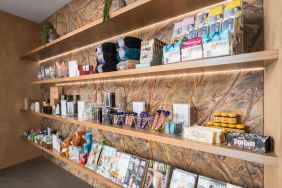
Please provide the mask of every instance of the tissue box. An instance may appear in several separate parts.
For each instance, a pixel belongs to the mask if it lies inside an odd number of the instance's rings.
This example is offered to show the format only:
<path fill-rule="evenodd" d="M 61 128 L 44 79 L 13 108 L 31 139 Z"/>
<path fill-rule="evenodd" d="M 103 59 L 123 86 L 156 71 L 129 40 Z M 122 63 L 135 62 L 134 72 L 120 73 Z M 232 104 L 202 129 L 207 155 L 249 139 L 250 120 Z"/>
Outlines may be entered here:
<path fill-rule="evenodd" d="M 164 64 L 168 64 L 173 63 L 180 62 L 181 59 L 180 54 L 181 48 L 180 50 L 181 46 L 181 42 L 175 42 L 177 43 L 170 44 L 163 47 L 163 54 Z"/>
<path fill-rule="evenodd" d="M 230 49 L 231 47 L 229 35 L 229 31 L 228 30 L 224 30 L 219 32 L 209 34 L 204 36 L 203 39 L 203 44 L 204 56 L 205 58 L 212 57 L 228 55 L 230 55 Z"/>
<path fill-rule="evenodd" d="M 202 40 L 202 37 L 198 37 L 196 38 L 187 40 L 183 42 L 182 41 L 181 48 L 181 57 L 182 61 L 185 61 L 199 59 L 203 58 Z"/>

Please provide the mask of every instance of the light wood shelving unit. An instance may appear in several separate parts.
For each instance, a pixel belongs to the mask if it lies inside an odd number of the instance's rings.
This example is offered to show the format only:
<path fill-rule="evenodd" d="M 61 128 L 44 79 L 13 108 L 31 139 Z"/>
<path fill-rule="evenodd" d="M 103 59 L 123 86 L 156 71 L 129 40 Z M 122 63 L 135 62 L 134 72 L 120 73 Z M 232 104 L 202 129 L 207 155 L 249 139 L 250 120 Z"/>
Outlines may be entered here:
<path fill-rule="evenodd" d="M 274 166 L 278 165 L 279 163 L 277 156 L 273 153 L 266 153 L 266 154 L 254 152 L 228 147 L 223 144 L 209 144 L 192 140 L 187 139 L 180 137 L 172 136 L 157 132 L 149 130 L 145 130 L 132 128 L 124 128 L 107 125 L 98 124 L 93 122 L 81 121 L 76 118 L 69 118 L 41 113 L 32 112 L 24 111 L 32 114 L 37 116 L 51 119 L 65 123 L 69 125 L 74 124 L 94 128 L 96 129 L 110 132 L 127 136 L 130 136 L 147 140 L 152 141 L 158 142 L 164 144 L 191 149 L 199 151 L 206 152 L 218 155 L 235 158 L 248 161 L 259 163 L 267 165 Z"/>
<path fill-rule="evenodd" d="M 66 163 L 67 163 L 72 166 L 78 169 L 82 172 L 90 176 L 91 176 L 97 181 L 112 188 L 120 188 L 122 187 L 118 185 L 104 177 L 87 168 L 79 165 L 80 164 L 76 162 L 69 159 L 65 157 L 60 156 L 60 153 L 52 149 L 47 149 L 41 146 L 40 145 L 30 141 L 27 142 L 31 143 L 34 146 L 54 157 L 59 159 Z"/>
<path fill-rule="evenodd" d="M 274 61 L 272 60 L 277 60 L 279 56 L 279 50 L 270 50 L 268 51 L 263 51 L 230 56 L 211 58 L 192 61 L 182 62 L 170 64 L 156 66 L 145 68 L 125 70 L 123 71 L 118 71 L 96 74 L 87 75 L 76 77 L 71 77 L 54 79 L 48 80 L 35 81 L 31 84 L 50 84 L 55 83 L 74 82 L 90 80 L 105 79 L 120 77 L 139 76 L 143 76 L 147 74 L 156 74 L 165 72 L 177 74 L 187 71 L 184 73 L 195 73 L 213 71 L 221 71 L 243 69 L 264 67 L 268 65 Z"/>
<path fill-rule="evenodd" d="M 110 14 L 110 18 L 107 22 L 103 22 L 102 18 L 84 26 L 61 37 L 47 44 L 34 49 L 21 57 L 24 59 L 41 60 L 67 52 L 73 50 L 107 39 L 123 34 L 127 32 L 141 28 L 161 21 L 181 15 L 185 13 L 193 11 L 219 3 L 224 2 L 224 0 L 215 0 L 211 1 L 205 0 L 179 0 L 175 1 L 167 0 L 139 0 Z M 159 10 L 157 15 L 155 10 Z"/>

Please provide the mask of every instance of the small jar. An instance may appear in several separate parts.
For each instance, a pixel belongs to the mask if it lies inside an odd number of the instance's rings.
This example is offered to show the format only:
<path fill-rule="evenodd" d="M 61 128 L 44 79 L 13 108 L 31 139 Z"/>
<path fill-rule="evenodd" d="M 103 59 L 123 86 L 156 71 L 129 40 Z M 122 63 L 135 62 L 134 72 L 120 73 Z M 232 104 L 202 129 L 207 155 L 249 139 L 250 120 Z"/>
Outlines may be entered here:
<path fill-rule="evenodd" d="M 231 124 L 236 124 L 237 122 L 237 114 L 233 113 L 229 113 L 228 116 L 228 123 Z"/>
<path fill-rule="evenodd" d="M 245 125 L 243 124 L 237 124 L 236 127 L 237 129 L 244 130 L 245 129 Z"/>
<path fill-rule="evenodd" d="M 208 124 L 210 126 L 214 126 L 214 122 L 212 121 L 208 121 L 207 125 Z"/>
<path fill-rule="evenodd" d="M 232 129 L 236 129 L 236 124 L 228 124 L 228 127 Z"/>
<path fill-rule="evenodd" d="M 228 123 L 228 113 L 221 113 L 221 119 L 220 117 L 221 121 L 220 119 L 221 123 L 226 124 Z"/>
<path fill-rule="evenodd" d="M 221 121 L 221 112 L 214 112 L 214 122 L 216 123 L 220 123 Z"/>
<path fill-rule="evenodd" d="M 216 127 L 220 127 L 221 125 L 221 123 L 214 123 L 215 128 Z"/>
<path fill-rule="evenodd" d="M 221 123 L 221 127 L 225 128 L 229 127 L 229 124 L 225 123 Z"/>

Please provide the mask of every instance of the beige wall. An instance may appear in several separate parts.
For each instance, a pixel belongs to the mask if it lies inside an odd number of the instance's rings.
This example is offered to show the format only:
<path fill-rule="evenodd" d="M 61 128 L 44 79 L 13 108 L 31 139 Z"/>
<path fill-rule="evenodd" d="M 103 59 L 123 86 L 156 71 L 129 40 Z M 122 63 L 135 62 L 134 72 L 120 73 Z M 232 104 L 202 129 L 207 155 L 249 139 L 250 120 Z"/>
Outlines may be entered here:
<path fill-rule="evenodd" d="M 0 169 L 13 165 L 32 158 L 39 155 L 39 151 L 21 140 L 20 136 L 24 130 L 33 127 L 39 127 L 40 122 L 39 119 L 36 120 L 32 117 L 19 111 L 23 105 L 23 97 L 33 97 L 39 94 L 39 88 L 30 85 L 31 81 L 35 79 L 36 71 L 35 67 L 36 63 L 35 62 L 20 60 L 21 55 L 38 45 L 39 37 L 39 28 L 37 24 L 25 20 L 0 11 L 0 89 L 1 87 L 0 94 Z"/>

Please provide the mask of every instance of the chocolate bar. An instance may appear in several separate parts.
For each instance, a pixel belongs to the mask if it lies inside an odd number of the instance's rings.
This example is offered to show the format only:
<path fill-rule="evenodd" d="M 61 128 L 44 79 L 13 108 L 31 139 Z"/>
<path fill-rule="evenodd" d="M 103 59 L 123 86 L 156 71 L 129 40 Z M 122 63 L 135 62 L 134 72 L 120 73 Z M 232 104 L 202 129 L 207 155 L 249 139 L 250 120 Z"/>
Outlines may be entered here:
<path fill-rule="evenodd" d="M 270 136 L 263 136 L 254 134 L 246 133 L 227 133 L 226 136 L 226 144 L 233 147 L 245 149 L 253 151 L 256 151 L 265 153 L 270 151 L 272 143 L 271 138 Z"/>

